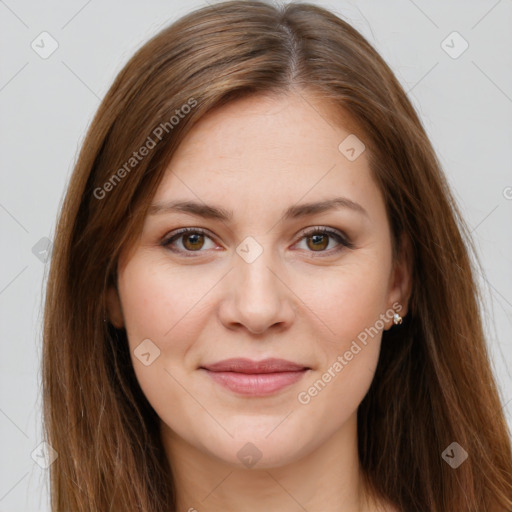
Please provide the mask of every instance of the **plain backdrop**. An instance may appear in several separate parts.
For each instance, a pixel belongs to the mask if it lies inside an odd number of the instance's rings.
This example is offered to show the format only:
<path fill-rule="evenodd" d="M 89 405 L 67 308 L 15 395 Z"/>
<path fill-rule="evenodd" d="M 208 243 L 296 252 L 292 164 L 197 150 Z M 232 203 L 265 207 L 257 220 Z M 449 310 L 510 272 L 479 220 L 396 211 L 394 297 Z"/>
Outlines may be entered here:
<path fill-rule="evenodd" d="M 116 75 L 135 50 L 164 26 L 206 2 L 202 1 L 70 0 L 66 1 L 0 0 L 0 160 L 1 164 L 0 219 L 2 245 L 0 275 L 1 343 L 0 429 L 1 435 L 0 512 L 48 511 L 47 472 L 31 458 L 41 441 L 40 355 L 41 348 L 42 290 L 49 261 L 45 262 L 45 250 L 53 236 L 56 218 L 81 142 L 99 104 Z M 472 231 L 483 267 L 480 279 L 484 289 L 490 351 L 508 422 L 512 427 L 512 343 L 510 338 L 512 314 L 512 0 L 455 1 L 397 0 L 329 1 L 311 2 L 329 8 L 348 21 L 372 43 L 395 72 L 421 118 L 442 163 L 457 200 Z"/>

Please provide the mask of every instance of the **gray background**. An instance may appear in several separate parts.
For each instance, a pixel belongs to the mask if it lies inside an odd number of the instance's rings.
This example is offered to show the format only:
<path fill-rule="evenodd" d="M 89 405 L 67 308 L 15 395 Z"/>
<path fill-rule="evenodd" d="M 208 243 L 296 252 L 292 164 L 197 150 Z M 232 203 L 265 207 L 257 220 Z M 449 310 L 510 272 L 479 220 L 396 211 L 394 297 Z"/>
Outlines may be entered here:
<path fill-rule="evenodd" d="M 0 0 L 0 95 L 1 165 L 0 220 L 2 243 L 0 274 L 1 342 L 0 430 L 1 434 L 0 512 L 47 511 L 46 471 L 30 457 L 41 441 L 40 357 L 43 284 L 48 265 L 33 253 L 33 247 L 44 249 L 44 237 L 52 239 L 57 213 L 79 148 L 92 117 L 112 81 L 133 52 L 161 28 L 204 2 L 167 1 L 75 0 L 65 2 Z M 484 270 L 480 277 L 486 302 L 486 323 L 491 354 L 508 421 L 512 427 L 512 345 L 510 337 L 512 314 L 512 56 L 512 0 L 450 1 L 403 0 L 346 2 L 333 0 L 329 2 L 311 2 L 334 10 L 364 34 L 392 67 L 420 115 L 442 163 L 476 243 Z M 45 60 L 30 46 L 34 42 L 48 51 L 51 41 L 38 36 L 45 30 L 59 44 L 56 51 Z M 464 41 L 449 34 L 457 30 L 470 46 L 457 58 L 450 57 L 463 49 Z"/>

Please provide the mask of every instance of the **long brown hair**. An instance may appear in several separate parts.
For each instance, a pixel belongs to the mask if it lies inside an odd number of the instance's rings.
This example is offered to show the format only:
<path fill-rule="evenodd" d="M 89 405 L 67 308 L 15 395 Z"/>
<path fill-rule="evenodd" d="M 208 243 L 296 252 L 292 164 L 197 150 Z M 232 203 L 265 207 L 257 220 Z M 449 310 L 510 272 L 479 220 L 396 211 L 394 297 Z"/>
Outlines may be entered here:
<path fill-rule="evenodd" d="M 139 388 L 131 363 L 125 330 L 114 328 L 105 318 L 105 289 L 116 282 L 116 266 L 120 252 L 135 242 L 151 199 L 174 152 L 186 133 L 210 110 L 250 94 L 308 93 L 333 106 L 329 122 L 342 122 L 338 112 L 347 112 L 364 136 L 373 175 L 384 196 L 391 226 L 395 257 L 401 251 L 404 238 L 410 242 L 413 271 L 409 312 L 400 328 L 384 332 L 379 362 L 372 385 L 358 410 L 358 439 L 361 464 L 369 489 L 404 512 L 492 512 L 512 509 L 512 460 L 510 438 L 488 356 L 481 320 L 481 301 L 470 256 L 474 251 L 469 235 L 421 122 L 393 73 L 369 43 L 345 21 L 317 6 L 299 2 L 278 7 L 259 1 L 229 1 L 208 6 L 183 17 L 148 41 L 122 69 L 102 102 L 86 136 L 67 191 L 56 230 L 46 296 L 42 371 L 45 439 L 59 455 L 50 468 L 52 511 L 158 511 L 175 509 L 173 476 L 160 441 L 158 417 Z M 468 453 L 468 459 L 455 469 L 441 455 L 455 441 Z"/>

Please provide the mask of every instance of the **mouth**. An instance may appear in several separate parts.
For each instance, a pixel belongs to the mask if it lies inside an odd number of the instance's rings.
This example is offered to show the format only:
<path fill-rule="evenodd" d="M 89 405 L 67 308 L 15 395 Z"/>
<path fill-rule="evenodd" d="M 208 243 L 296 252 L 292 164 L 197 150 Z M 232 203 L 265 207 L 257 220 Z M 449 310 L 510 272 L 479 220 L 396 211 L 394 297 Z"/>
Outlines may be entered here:
<path fill-rule="evenodd" d="M 247 396 L 265 396 L 273 394 L 301 380 L 311 368 L 294 362 L 273 358 L 260 361 L 254 361 L 247 359 L 229 359 L 200 367 L 214 382 L 235 393 Z"/>

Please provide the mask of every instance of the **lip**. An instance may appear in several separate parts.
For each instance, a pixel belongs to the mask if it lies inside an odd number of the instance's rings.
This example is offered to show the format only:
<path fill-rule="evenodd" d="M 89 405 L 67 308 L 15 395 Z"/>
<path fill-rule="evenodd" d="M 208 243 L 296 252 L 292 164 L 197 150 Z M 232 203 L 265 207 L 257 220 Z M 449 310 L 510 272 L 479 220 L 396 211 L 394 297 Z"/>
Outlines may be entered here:
<path fill-rule="evenodd" d="M 234 358 L 207 365 L 201 367 L 215 382 L 235 393 L 248 396 L 264 396 L 272 394 L 299 381 L 311 369 L 304 365 L 281 359 L 272 358 L 258 361 L 242 358 Z"/>
<path fill-rule="evenodd" d="M 259 361 L 255 361 L 245 358 L 233 358 L 202 366 L 202 368 L 214 372 L 233 372 L 249 374 L 257 374 L 298 371 L 309 368 L 305 365 L 282 359 L 270 358 Z"/>

